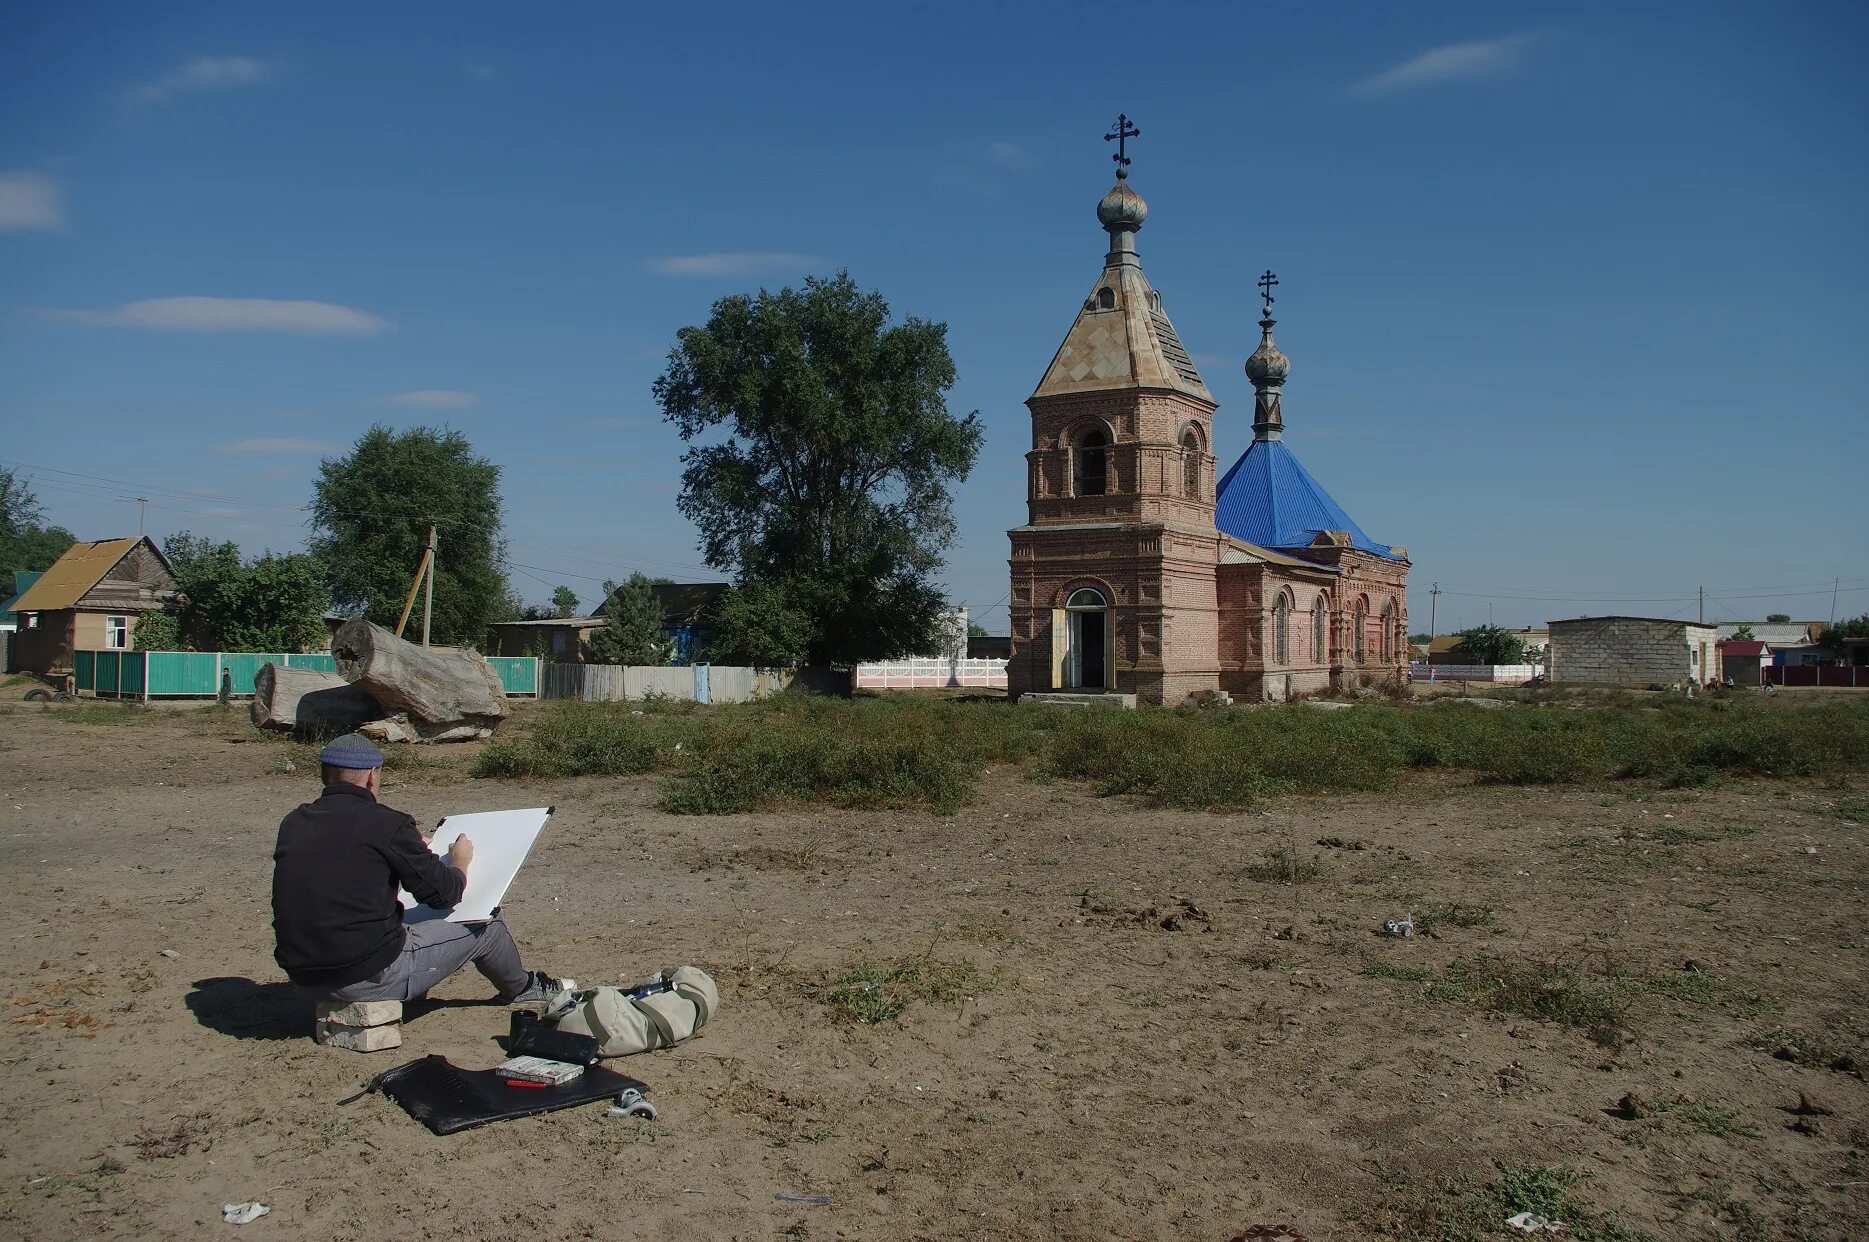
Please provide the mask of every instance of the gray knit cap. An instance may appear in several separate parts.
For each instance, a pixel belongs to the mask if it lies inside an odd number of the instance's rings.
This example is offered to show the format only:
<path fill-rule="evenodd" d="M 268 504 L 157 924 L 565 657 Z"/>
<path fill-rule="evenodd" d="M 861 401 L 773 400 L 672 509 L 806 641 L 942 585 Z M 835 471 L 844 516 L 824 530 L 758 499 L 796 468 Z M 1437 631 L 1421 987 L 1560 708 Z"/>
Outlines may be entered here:
<path fill-rule="evenodd" d="M 320 764 L 345 769 L 370 769 L 383 767 L 384 755 L 377 745 L 368 738 L 355 732 L 332 739 L 320 752 L 319 759 Z"/>

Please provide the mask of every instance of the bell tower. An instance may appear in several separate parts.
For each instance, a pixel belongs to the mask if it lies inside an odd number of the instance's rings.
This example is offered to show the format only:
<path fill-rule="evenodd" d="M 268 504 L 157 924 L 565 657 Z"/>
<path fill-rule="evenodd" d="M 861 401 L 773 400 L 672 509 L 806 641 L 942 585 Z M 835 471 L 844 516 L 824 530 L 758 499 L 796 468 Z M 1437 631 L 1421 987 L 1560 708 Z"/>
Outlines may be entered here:
<path fill-rule="evenodd" d="M 1213 400 L 1141 267 L 1135 239 L 1150 209 L 1129 183 L 1126 141 L 1140 134 L 1124 115 L 1105 138 L 1118 142 L 1116 183 L 1097 205 L 1097 217 L 1109 239 L 1102 270 L 1034 393 L 1026 402 L 1032 421 L 1032 447 L 1027 454 L 1028 522 L 1012 531 L 1011 658 L 1008 683 L 1013 694 L 1051 691 L 1132 694 L 1147 703 L 1179 703 L 1188 693 L 1218 688 L 1216 573 L 1221 539 L 1214 522 Z"/>

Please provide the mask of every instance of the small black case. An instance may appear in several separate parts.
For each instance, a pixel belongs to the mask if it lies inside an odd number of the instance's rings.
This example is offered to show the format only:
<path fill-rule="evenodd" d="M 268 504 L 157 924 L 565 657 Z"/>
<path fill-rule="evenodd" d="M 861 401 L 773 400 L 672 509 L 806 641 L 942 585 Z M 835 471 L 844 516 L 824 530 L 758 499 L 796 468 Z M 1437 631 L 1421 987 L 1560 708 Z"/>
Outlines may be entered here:
<path fill-rule="evenodd" d="M 599 1059 L 599 1041 L 592 1036 L 562 1031 L 539 1022 L 537 1014 L 523 1009 L 511 1012 L 506 1051 L 513 1057 L 530 1055 L 565 1063 L 587 1066 L 595 1065 Z"/>

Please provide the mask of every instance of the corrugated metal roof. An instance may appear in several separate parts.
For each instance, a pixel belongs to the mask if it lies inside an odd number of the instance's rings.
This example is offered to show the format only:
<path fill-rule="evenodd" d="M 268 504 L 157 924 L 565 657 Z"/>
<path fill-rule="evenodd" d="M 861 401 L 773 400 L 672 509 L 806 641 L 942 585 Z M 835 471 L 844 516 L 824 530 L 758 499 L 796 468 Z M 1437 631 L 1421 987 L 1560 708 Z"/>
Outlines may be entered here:
<path fill-rule="evenodd" d="M 1391 547 L 1371 540 L 1304 468 L 1281 440 L 1255 440 L 1217 485 L 1216 525 L 1226 534 L 1261 547 L 1287 549 L 1309 547 L 1320 531 L 1347 531 L 1355 548 L 1390 559 L 1398 559 Z"/>
<path fill-rule="evenodd" d="M 71 608 L 106 575 L 140 542 L 138 537 L 75 544 L 22 595 L 15 601 L 15 611 L 35 611 Z"/>

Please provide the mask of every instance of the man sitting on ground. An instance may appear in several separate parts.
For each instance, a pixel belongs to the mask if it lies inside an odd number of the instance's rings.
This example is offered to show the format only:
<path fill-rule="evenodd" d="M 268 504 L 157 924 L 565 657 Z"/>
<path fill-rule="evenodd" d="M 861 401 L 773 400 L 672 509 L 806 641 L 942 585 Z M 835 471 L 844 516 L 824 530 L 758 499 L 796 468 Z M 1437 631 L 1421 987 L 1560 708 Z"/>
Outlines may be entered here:
<path fill-rule="evenodd" d="M 413 1001 L 470 962 L 497 988 L 501 1004 L 541 1001 L 559 989 L 556 978 L 523 969 L 515 942 L 501 919 L 469 924 L 438 919 L 405 925 L 397 890 L 405 888 L 424 905 L 447 910 L 461 900 L 474 848 L 465 835 L 454 842 L 445 861 L 427 847 L 412 817 L 377 802 L 383 755 L 373 741 L 350 733 L 329 743 L 320 753 L 322 796 L 293 810 L 281 823 L 274 854 L 273 905 L 277 960 L 293 982 L 319 999 L 343 1003 L 376 1000 Z"/>

